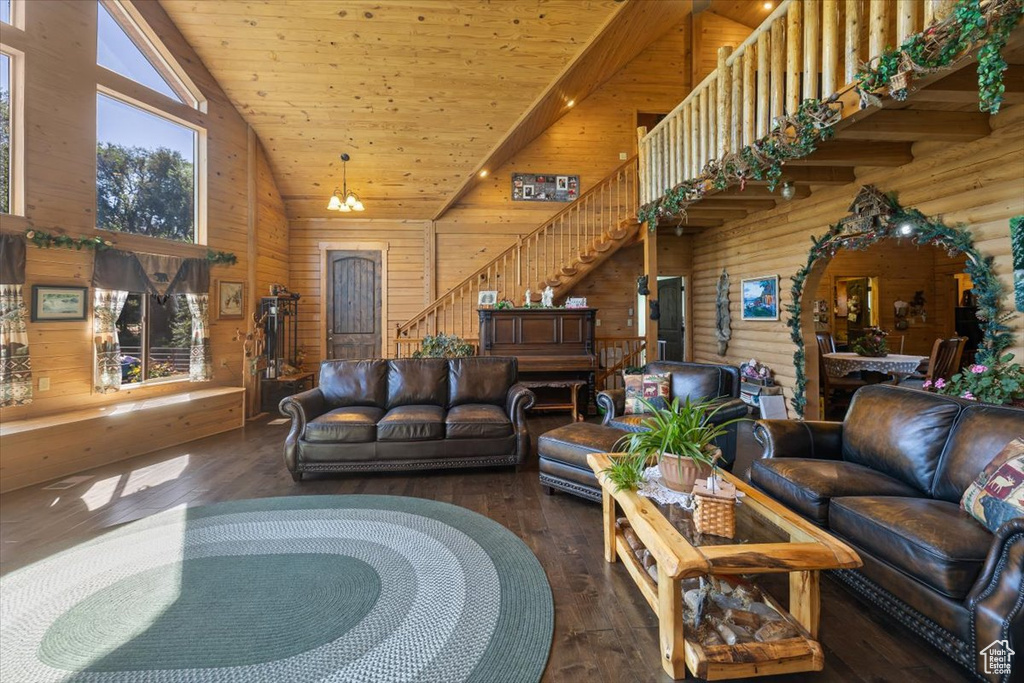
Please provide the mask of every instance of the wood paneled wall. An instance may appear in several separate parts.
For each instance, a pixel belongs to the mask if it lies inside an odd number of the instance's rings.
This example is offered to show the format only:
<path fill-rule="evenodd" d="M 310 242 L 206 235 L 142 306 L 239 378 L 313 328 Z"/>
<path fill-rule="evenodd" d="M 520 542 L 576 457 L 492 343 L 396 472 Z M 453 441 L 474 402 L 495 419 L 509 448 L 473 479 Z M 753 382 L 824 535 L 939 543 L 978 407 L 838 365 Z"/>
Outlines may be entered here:
<path fill-rule="evenodd" d="M 956 144 L 924 142 L 914 145 L 915 161 L 898 168 L 857 168 L 857 183 L 838 187 L 815 187 L 812 195 L 699 234 L 695 239 L 693 256 L 695 349 L 697 361 L 740 363 L 754 356 L 772 366 L 790 398 L 795 380 L 792 345 L 784 314 L 779 322 L 752 322 L 740 320 L 740 280 L 745 277 L 777 273 L 781 276 L 783 305 L 790 303 L 789 279 L 806 260 L 811 236 L 824 234 L 829 224 L 846 215 L 849 205 L 861 185 L 874 184 L 884 192 L 897 191 L 902 205 L 916 207 L 927 215 L 941 215 L 947 224 L 963 223 L 969 228 L 980 251 L 993 257 L 995 269 L 1007 290 L 1007 310 L 1012 277 L 1008 219 L 1024 212 L 1020 175 L 1020 146 L 1024 130 L 1024 106 L 1011 106 L 992 119 L 993 134 L 971 143 Z M 715 285 L 722 268 L 727 269 L 731 280 L 732 341 L 724 358 L 716 353 L 715 330 Z M 1018 342 L 1012 350 L 1020 361 L 1024 358 L 1024 319 L 1019 315 L 1012 321 Z M 807 285 L 807 292 L 815 292 L 823 267 Z"/>
<path fill-rule="evenodd" d="M 693 42 L 695 58 L 691 66 L 691 77 L 693 86 L 697 86 L 706 76 L 717 69 L 717 51 L 719 47 L 727 45 L 735 49 L 752 33 L 751 27 L 706 10 L 692 16 L 693 28 Z M 764 17 L 768 16 L 769 12 L 765 12 Z"/>
<path fill-rule="evenodd" d="M 96 65 L 96 2 L 29 2 L 24 33 L 5 27 L 2 41 L 25 53 L 25 217 L 2 216 L 2 230 L 19 233 L 30 227 L 76 235 L 95 235 L 96 171 L 96 92 L 100 69 Z M 136 7 L 207 99 L 208 111 L 196 115 L 207 131 L 208 248 L 233 252 L 238 256 L 237 266 L 214 266 L 211 279 L 249 282 L 250 262 L 248 233 L 251 207 L 259 207 L 252 223 L 259 236 L 254 268 L 261 287 L 267 282 L 287 280 L 288 226 L 274 181 L 261 149 L 252 165 L 246 124 L 157 2 L 137 2 Z M 28 323 L 36 392 L 32 405 L 4 409 L 0 418 L 5 422 L 210 386 L 179 382 L 124 390 L 113 394 L 93 394 L 92 317 L 83 322 Z M 93 252 L 57 249 L 43 250 L 28 245 L 26 296 L 28 300 L 33 284 L 90 286 Z M 241 385 L 241 347 L 231 339 L 244 320 L 217 321 L 211 301 L 211 334 L 215 371 L 214 385 Z M 207 248 L 130 235 L 106 234 L 122 249 L 203 257 Z M 38 379 L 46 377 L 52 382 L 49 391 L 38 392 Z M 250 166 L 259 176 L 249 183 Z M 258 197 L 250 197 L 250 186 L 257 188 Z"/>
<path fill-rule="evenodd" d="M 862 251 L 842 251 L 829 261 L 814 298 L 827 301 L 833 306 L 835 279 L 853 277 L 878 277 L 879 326 L 895 337 L 904 336 L 903 353 L 917 355 L 929 355 L 936 337 L 952 336 L 955 332 L 956 283 L 953 273 L 963 272 L 966 257 L 951 258 L 944 250 L 934 246 L 917 246 L 907 241 L 891 239 L 874 245 Z M 895 315 L 894 302 L 898 300 L 910 302 L 916 291 L 922 291 L 926 301 L 926 316 L 909 319 L 909 327 L 902 331 L 895 329 Z M 898 352 L 898 343 L 892 341 L 889 348 Z M 845 325 L 844 319 L 839 319 L 838 324 Z"/>

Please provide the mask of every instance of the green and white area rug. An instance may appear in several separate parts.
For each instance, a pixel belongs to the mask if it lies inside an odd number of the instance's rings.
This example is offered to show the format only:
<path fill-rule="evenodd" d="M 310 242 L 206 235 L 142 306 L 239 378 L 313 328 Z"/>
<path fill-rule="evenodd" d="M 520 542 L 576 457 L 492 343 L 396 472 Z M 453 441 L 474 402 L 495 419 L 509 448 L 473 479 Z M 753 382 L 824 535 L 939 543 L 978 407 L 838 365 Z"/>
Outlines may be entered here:
<path fill-rule="evenodd" d="M 551 644 L 554 617 L 550 587 L 538 560 L 514 534 L 486 517 L 446 503 L 402 497 L 353 495 L 292 497 L 249 500 L 165 512 L 131 524 L 0 579 L 0 681 L 23 683 L 41 681 L 178 683 L 220 681 L 273 683 L 430 681 L 535 682 L 541 678 Z"/>

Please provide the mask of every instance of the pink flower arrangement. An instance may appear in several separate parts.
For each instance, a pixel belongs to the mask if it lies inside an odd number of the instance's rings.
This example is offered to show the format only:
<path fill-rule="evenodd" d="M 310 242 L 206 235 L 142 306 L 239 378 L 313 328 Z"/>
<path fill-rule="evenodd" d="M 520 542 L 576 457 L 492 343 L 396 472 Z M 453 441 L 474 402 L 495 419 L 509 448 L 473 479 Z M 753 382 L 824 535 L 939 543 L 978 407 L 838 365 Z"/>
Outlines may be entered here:
<path fill-rule="evenodd" d="M 969 400 L 976 400 L 973 394 L 969 391 L 966 391 L 961 394 L 961 398 L 963 398 Z"/>
<path fill-rule="evenodd" d="M 979 364 L 974 364 L 969 367 L 969 372 L 976 374 L 980 374 L 986 372 L 989 368 L 987 366 Z"/>

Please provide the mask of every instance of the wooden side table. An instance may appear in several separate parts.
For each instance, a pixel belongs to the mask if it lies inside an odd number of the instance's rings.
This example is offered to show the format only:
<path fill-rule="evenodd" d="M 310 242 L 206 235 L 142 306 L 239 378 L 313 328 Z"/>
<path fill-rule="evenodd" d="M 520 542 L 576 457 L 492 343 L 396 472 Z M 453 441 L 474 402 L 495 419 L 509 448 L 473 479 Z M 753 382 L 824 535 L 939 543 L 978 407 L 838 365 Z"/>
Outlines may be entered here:
<path fill-rule="evenodd" d="M 261 379 L 261 411 L 265 412 L 276 413 L 279 402 L 284 398 L 304 391 L 313 388 L 315 375 L 312 371 L 288 375 L 284 375 L 273 379 L 265 378 Z"/>
<path fill-rule="evenodd" d="M 534 411 L 547 411 L 570 410 L 574 422 L 585 421 L 585 415 L 581 415 L 579 398 L 582 389 L 587 388 L 588 382 L 581 380 L 532 380 L 530 381 L 520 381 L 522 385 L 532 389 L 540 388 L 545 389 L 568 389 L 570 394 L 569 401 L 562 403 L 537 403 L 530 409 Z"/>

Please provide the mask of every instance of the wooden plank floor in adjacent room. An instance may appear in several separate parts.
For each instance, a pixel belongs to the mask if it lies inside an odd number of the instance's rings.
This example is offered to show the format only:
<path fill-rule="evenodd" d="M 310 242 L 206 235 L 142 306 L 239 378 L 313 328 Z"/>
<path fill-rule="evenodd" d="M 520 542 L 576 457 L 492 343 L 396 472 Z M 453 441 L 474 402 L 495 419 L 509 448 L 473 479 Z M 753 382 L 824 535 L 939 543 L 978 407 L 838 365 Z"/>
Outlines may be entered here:
<path fill-rule="evenodd" d="M 553 592 L 556 615 L 554 641 L 544 682 L 669 682 L 660 665 L 656 619 L 622 566 L 604 563 L 600 506 L 565 494 L 545 495 L 538 482 L 535 451 L 524 468 L 326 477 L 294 484 L 283 465 L 281 451 L 287 425 L 268 425 L 267 416 L 250 422 L 245 428 L 86 472 L 91 478 L 67 490 L 45 490 L 39 485 L 6 494 L 0 500 L 0 572 L 7 573 L 118 526 L 174 507 L 269 496 L 333 494 L 386 494 L 429 498 L 459 505 L 493 518 L 520 536 L 532 549 L 546 570 Z M 827 659 L 825 672 L 758 679 L 763 681 L 928 683 L 967 680 L 962 670 L 879 611 L 864 605 L 828 577 L 822 581 L 821 637 Z M 566 415 L 529 418 L 535 445 L 537 435 L 566 422 Z M 748 463 L 757 448 L 747 432 L 741 435 L 741 463 Z"/>

